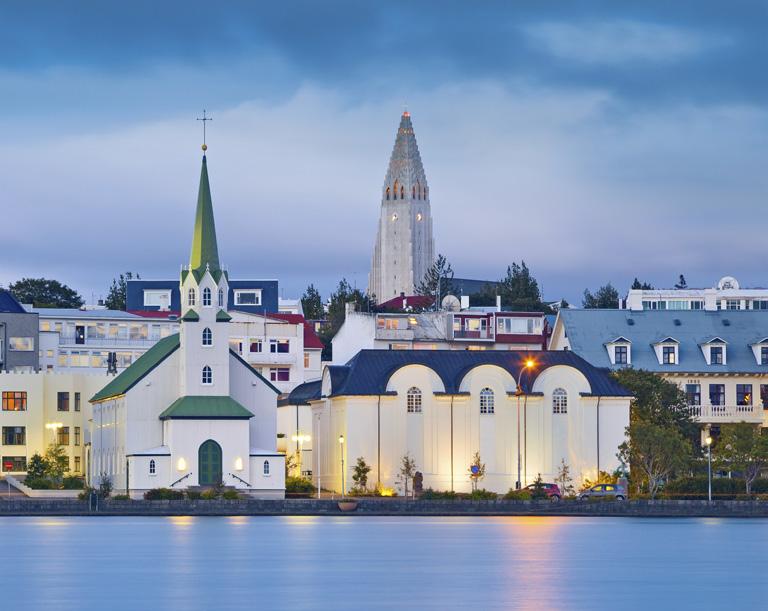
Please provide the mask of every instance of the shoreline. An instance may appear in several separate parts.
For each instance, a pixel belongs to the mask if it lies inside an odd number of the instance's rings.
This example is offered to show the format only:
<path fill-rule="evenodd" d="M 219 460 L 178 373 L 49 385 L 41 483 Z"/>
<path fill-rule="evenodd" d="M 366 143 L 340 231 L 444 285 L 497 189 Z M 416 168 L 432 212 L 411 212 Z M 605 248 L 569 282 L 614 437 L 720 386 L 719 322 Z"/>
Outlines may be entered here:
<path fill-rule="evenodd" d="M 513 516 L 556 517 L 679 517 L 768 518 L 768 501 L 719 501 L 683 500 L 579 502 L 517 501 L 420 500 L 363 498 L 359 500 L 356 511 L 344 512 L 338 508 L 338 500 L 325 499 L 247 500 L 193 500 L 157 501 L 134 500 L 130 501 L 100 501 L 98 511 L 90 509 L 87 501 L 69 500 L 44 500 L 40 499 L 0 500 L 0 516 L 58 516 L 281 516 L 398 516 L 439 517 L 462 516 L 493 517 Z"/>

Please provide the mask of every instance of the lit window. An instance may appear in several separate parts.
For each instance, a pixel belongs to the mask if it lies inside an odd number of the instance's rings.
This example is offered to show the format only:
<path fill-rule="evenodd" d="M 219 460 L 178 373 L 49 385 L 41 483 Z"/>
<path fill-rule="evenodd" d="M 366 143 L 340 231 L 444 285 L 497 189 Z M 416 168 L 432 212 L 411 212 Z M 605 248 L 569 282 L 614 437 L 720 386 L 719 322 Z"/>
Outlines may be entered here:
<path fill-rule="evenodd" d="M 480 392 L 480 414 L 495 414 L 495 399 L 494 394 L 492 389 L 485 387 Z"/>
<path fill-rule="evenodd" d="M 34 338 L 30 337 L 10 337 L 8 341 L 8 345 L 10 350 L 15 351 L 26 351 L 24 352 L 34 351 Z"/>
<path fill-rule="evenodd" d="M 69 406 L 69 402 L 70 396 L 69 392 L 57 392 L 57 411 L 68 411 L 70 410 Z"/>
<path fill-rule="evenodd" d="M 263 474 L 265 475 L 269 475 L 270 473 L 270 465 L 268 460 L 265 460 L 263 464 Z"/>
<path fill-rule="evenodd" d="M 27 391 L 2 391 L 2 411 L 26 411 L 27 407 Z"/>
<path fill-rule="evenodd" d="M 752 384 L 737 384 L 736 387 L 737 405 L 742 406 L 752 406 Z"/>
<path fill-rule="evenodd" d="M 202 372 L 202 384 L 208 385 L 212 384 L 212 369 L 208 366 L 204 366 Z"/>
<path fill-rule="evenodd" d="M 310 367 L 310 353 L 308 352 L 304 352 L 304 368 L 307 369 Z"/>
<path fill-rule="evenodd" d="M 190 288 L 188 291 L 188 305 L 191 306 L 195 306 L 196 302 L 196 293 L 194 288 Z"/>
<path fill-rule="evenodd" d="M 407 413 L 422 413 L 422 395 L 421 390 L 415 387 L 411 387 L 407 392 Z"/>
<path fill-rule="evenodd" d="M 676 358 L 676 346 L 662 346 L 662 360 L 663 364 L 675 364 L 677 359 Z"/>
<path fill-rule="evenodd" d="M 235 305 L 240 305 L 261 306 L 261 289 L 254 289 L 252 290 L 236 290 L 234 294 L 235 301 Z"/>
<path fill-rule="evenodd" d="M 421 221 L 423 217 L 421 213 L 417 213 L 416 215 L 416 219 L 417 221 Z"/>
<path fill-rule="evenodd" d="M 211 292 L 210 288 L 207 287 L 203 289 L 202 298 L 202 305 L 205 307 L 210 307 L 211 305 Z"/>
<path fill-rule="evenodd" d="M 212 332 L 210 328 L 206 327 L 202 333 L 202 346 L 212 346 Z"/>
<path fill-rule="evenodd" d="M 393 216 L 391 217 L 392 221 L 396 221 L 398 219 L 398 215 L 396 213 L 391 215 Z"/>
<path fill-rule="evenodd" d="M 156 473 L 156 464 L 154 459 L 151 459 L 149 463 L 149 474 L 151 475 L 155 475 Z"/>
<path fill-rule="evenodd" d="M 553 414 L 567 414 L 567 405 L 568 401 L 567 397 L 567 393 L 563 388 L 558 388 L 553 391 L 552 400 L 552 408 Z"/>

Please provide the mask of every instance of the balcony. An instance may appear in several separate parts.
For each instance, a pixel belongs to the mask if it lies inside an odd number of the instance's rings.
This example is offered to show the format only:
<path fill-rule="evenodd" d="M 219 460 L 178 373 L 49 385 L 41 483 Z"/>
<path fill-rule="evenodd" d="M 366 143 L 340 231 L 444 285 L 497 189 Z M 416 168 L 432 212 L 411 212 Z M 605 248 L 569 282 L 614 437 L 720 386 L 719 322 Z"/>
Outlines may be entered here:
<path fill-rule="evenodd" d="M 246 352 L 245 357 L 248 362 L 252 364 L 265 365 L 288 364 L 295 364 L 297 360 L 297 354 L 292 352 L 284 353 L 260 352 Z"/>
<path fill-rule="evenodd" d="M 495 335 L 493 327 L 488 329 L 471 330 L 463 329 L 453 331 L 453 339 L 456 340 L 479 341 L 495 341 Z"/>
<path fill-rule="evenodd" d="M 414 338 L 414 331 L 411 329 L 384 329 L 378 328 L 376 331 L 376 340 L 412 341 Z"/>
<path fill-rule="evenodd" d="M 126 337 L 122 338 L 111 337 L 107 338 L 96 338 L 88 337 L 84 338 L 75 336 L 67 336 L 61 335 L 59 338 L 59 345 L 64 346 L 81 346 L 97 348 L 122 347 L 140 347 L 149 348 L 162 338 L 158 337 L 153 338 L 130 338 Z"/>
<path fill-rule="evenodd" d="M 696 421 L 703 423 L 719 424 L 745 422 L 758 424 L 763 422 L 763 410 L 762 406 L 748 405 L 689 405 L 689 411 Z"/>

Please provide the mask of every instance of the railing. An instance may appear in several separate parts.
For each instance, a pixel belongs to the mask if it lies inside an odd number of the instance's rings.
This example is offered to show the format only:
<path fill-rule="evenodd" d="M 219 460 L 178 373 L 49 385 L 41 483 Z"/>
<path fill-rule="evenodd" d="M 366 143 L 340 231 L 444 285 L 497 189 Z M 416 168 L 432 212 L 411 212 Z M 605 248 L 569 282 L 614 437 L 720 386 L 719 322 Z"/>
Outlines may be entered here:
<path fill-rule="evenodd" d="M 180 478 L 171 484 L 170 485 L 169 487 L 171 488 L 175 486 L 177 484 L 181 482 L 192 475 L 192 472 L 190 472 Z"/>
<path fill-rule="evenodd" d="M 161 339 L 159 336 L 156 338 L 96 338 L 92 337 L 80 338 L 76 336 L 59 336 L 59 345 L 109 346 L 151 346 Z"/>
<path fill-rule="evenodd" d="M 229 473 L 230 476 L 244 484 L 250 488 L 251 486 L 252 488 L 251 484 L 238 476 L 232 473 Z"/>
<path fill-rule="evenodd" d="M 762 407 L 753 405 L 689 405 L 688 408 L 691 415 L 699 422 L 718 423 L 735 423 L 743 421 L 753 423 L 761 423 L 763 420 L 763 411 Z"/>
<path fill-rule="evenodd" d="M 465 329 L 453 331 L 453 338 L 460 340 L 484 340 L 493 341 L 495 338 L 495 334 L 493 328 L 486 328 L 488 329 L 474 330 L 469 330 Z"/>
<path fill-rule="evenodd" d="M 414 331 L 411 329 L 396 329 L 376 328 L 376 339 L 383 340 L 395 340 L 410 341 L 414 339 Z"/>

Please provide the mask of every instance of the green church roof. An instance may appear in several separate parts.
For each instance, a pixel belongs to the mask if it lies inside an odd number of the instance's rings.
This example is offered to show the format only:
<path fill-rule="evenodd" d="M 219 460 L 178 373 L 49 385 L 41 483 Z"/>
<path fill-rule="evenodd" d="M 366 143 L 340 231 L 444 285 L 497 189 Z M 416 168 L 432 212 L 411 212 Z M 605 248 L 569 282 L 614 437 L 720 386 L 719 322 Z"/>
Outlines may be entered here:
<path fill-rule="evenodd" d="M 117 376 L 91 398 L 89 402 L 98 402 L 123 395 L 175 351 L 179 348 L 180 343 L 179 334 L 174 334 L 160 340 L 130 366 Z"/>
<path fill-rule="evenodd" d="M 254 415 L 235 400 L 228 396 L 184 396 L 176 400 L 158 416 L 161 420 L 170 419 L 249 419 Z"/>
<path fill-rule="evenodd" d="M 182 316 L 181 320 L 187 322 L 196 322 L 200 320 L 199 316 L 195 311 L 190 309 Z"/>
<path fill-rule="evenodd" d="M 221 275 L 213 210 L 207 167 L 206 155 L 203 155 L 198 197 L 191 253 L 190 254 L 189 269 L 195 276 L 199 280 L 207 269 L 215 276 L 217 282 Z"/>
<path fill-rule="evenodd" d="M 219 310 L 219 311 L 216 316 L 216 322 L 229 322 L 233 319 L 232 318 L 227 312 L 223 310 Z"/>

